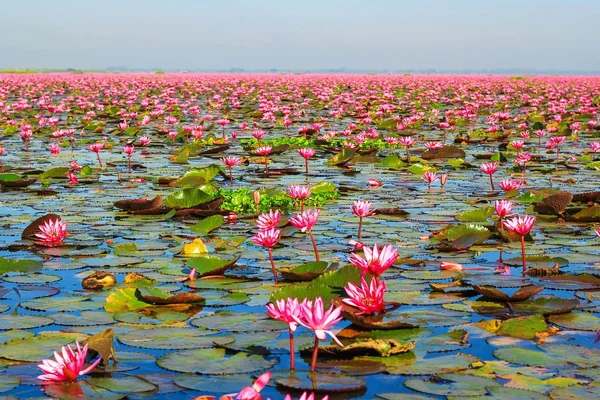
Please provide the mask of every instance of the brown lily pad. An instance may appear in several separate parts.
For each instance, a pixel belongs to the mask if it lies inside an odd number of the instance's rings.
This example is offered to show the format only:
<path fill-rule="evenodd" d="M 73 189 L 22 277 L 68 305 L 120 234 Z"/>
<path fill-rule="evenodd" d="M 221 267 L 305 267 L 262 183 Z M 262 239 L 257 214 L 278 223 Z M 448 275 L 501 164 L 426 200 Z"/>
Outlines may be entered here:
<path fill-rule="evenodd" d="M 512 302 L 522 301 L 527 299 L 538 293 L 543 290 L 543 287 L 536 286 L 532 285 L 520 288 L 511 296 L 505 293 L 498 289 L 491 286 L 487 286 L 473 285 L 473 289 L 485 297 L 489 299 L 499 300 L 503 301 Z"/>
<path fill-rule="evenodd" d="M 535 205 L 534 206 L 534 210 L 536 213 L 550 215 L 562 215 L 566 209 L 573 199 L 573 195 L 570 193 L 565 191 L 561 191 L 561 192 L 551 195 L 545 198 Z"/>
<path fill-rule="evenodd" d="M 162 204 L 163 200 L 161 196 L 156 196 L 155 198 L 151 199 L 144 198 L 136 199 L 121 200 L 114 203 L 114 206 L 120 209 L 127 211 L 134 211 L 147 210 L 159 208 Z"/>

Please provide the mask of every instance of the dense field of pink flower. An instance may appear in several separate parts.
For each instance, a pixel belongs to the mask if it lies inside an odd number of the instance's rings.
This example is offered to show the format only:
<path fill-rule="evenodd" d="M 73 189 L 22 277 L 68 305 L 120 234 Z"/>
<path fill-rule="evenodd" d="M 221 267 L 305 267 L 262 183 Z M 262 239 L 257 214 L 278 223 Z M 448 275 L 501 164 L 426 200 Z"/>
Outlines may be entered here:
<path fill-rule="evenodd" d="M 598 396 L 600 309 L 600 78 L 588 77 L 235 74 L 0 74 L 0 275 L 0 359 L 7 373 L 0 375 L 0 391 L 20 397 L 37 395 L 40 383 L 45 395 L 58 398 L 101 396 L 243 398 L 323 398 L 438 398 L 444 396 L 483 398 L 594 398 Z"/>

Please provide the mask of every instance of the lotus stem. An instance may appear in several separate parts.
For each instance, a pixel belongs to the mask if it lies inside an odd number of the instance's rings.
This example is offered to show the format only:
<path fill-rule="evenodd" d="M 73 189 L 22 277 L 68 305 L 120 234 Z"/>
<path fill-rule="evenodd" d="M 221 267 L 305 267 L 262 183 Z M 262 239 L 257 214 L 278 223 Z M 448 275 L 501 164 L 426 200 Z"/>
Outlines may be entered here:
<path fill-rule="evenodd" d="M 269 172 L 269 166 L 267 156 L 265 156 L 264 159 L 266 167 L 266 171 L 265 171 L 267 175 Z"/>
<path fill-rule="evenodd" d="M 318 353 L 319 340 L 318 337 L 315 336 L 315 342 L 313 351 L 311 364 L 310 371 L 313 372 L 315 371 Z"/>
<path fill-rule="evenodd" d="M 358 235 L 358 240 L 362 239 L 361 238 L 361 232 L 362 228 L 363 218 L 359 216 L 359 221 L 358 232 L 357 237 Z"/>
<path fill-rule="evenodd" d="M 312 232 L 312 230 L 308 230 L 309 235 L 311 239 L 315 255 L 315 258 L 318 263 L 320 260 L 318 250 L 314 236 Z"/>
<path fill-rule="evenodd" d="M 290 370 L 294 371 L 295 367 L 295 353 L 294 336 L 293 332 L 290 328 L 289 332 L 290 344 Z"/>
<path fill-rule="evenodd" d="M 307 176 L 309 173 L 308 163 L 308 159 L 305 159 L 305 172 Z"/>
<path fill-rule="evenodd" d="M 523 272 L 524 274 L 527 269 L 526 262 L 525 241 L 525 237 L 523 234 L 521 237 L 521 243 L 522 257 Z"/>
<path fill-rule="evenodd" d="M 270 247 L 267 248 L 272 270 L 274 276 L 275 284 L 279 283 L 278 282 L 277 272 L 275 266 L 272 253 L 272 248 Z"/>
<path fill-rule="evenodd" d="M 489 174 L 489 177 L 492 191 L 495 190 L 494 184 L 493 182 L 493 178 L 492 174 Z"/>
<path fill-rule="evenodd" d="M 230 180 L 230 184 L 233 184 L 232 168 L 233 167 L 229 167 L 229 174 Z"/>
<path fill-rule="evenodd" d="M 96 152 L 97 156 L 97 159 L 99 163 L 100 168 L 102 169 L 103 167 L 102 162 L 99 155 L 99 152 Z"/>

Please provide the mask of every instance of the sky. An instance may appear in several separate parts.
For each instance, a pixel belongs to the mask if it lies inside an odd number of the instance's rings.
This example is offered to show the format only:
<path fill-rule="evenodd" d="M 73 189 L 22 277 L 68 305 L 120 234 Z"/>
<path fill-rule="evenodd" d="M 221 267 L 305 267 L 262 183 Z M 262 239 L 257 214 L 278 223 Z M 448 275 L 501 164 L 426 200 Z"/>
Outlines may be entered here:
<path fill-rule="evenodd" d="M 600 70 L 600 0 L 239 0 L 17 0 L 4 0 L 0 12 L 0 68 L 62 68 L 101 69 L 112 66 L 146 69 L 159 68 L 169 70 L 221 70 L 230 68 L 296 70 L 311 70 L 344 68 L 354 70 L 473 70 L 496 69 L 571 70 Z"/>

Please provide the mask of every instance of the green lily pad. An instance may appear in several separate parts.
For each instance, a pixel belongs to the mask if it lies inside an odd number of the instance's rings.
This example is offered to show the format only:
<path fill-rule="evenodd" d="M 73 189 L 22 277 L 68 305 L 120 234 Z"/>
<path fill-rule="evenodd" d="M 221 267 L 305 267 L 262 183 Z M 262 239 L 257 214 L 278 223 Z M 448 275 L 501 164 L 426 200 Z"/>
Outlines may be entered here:
<path fill-rule="evenodd" d="M 430 337 L 418 342 L 418 345 L 428 352 L 442 352 L 458 350 L 465 347 L 470 346 L 467 342 L 468 335 L 466 331 L 461 329 L 457 329 L 443 334 Z"/>
<path fill-rule="evenodd" d="M 175 350 L 205 348 L 213 347 L 214 344 L 225 345 L 231 343 L 235 340 L 232 336 L 207 336 L 215 333 L 215 331 L 186 328 L 176 328 L 160 327 L 158 328 L 135 330 L 117 334 L 117 340 L 122 343 L 131 346 L 143 348 L 167 350 Z"/>
<path fill-rule="evenodd" d="M 47 317 L 30 315 L 0 315 L 0 330 L 19 329 L 29 329 L 36 328 L 52 324 L 55 321 L 52 319 Z"/>
<path fill-rule="evenodd" d="M 191 304 L 204 302 L 204 298 L 196 293 L 188 292 L 181 292 L 174 295 L 168 292 L 155 287 L 142 286 L 135 289 L 135 296 L 139 299 L 147 303 L 160 305 L 179 304 Z"/>
<path fill-rule="evenodd" d="M 206 256 L 190 258 L 186 260 L 186 265 L 190 268 L 195 268 L 197 275 L 201 276 L 216 275 L 220 275 L 233 266 L 239 259 L 241 255 L 239 255 L 233 259 L 224 259 L 217 256 L 210 255 Z"/>
<path fill-rule="evenodd" d="M 38 273 L 28 273 L 30 274 L 25 274 L 6 276 L 2 278 L 3 281 L 11 283 L 24 284 L 28 285 L 33 284 L 45 284 L 55 282 L 63 279 L 59 276 L 55 275 L 50 275 Z"/>
<path fill-rule="evenodd" d="M 8 375 L 3 375 L 5 374 L 1 375 L 0 376 L 0 393 L 6 392 L 11 390 L 17 387 L 21 383 L 21 379 L 19 377 Z"/>
<path fill-rule="evenodd" d="M 329 265 L 327 262 L 323 261 L 311 262 L 294 267 L 290 268 L 280 268 L 279 271 L 284 278 L 293 281 L 309 281 L 321 275 Z"/>
<path fill-rule="evenodd" d="M 494 214 L 494 208 L 490 206 L 479 209 L 466 211 L 459 214 L 454 217 L 459 221 L 470 222 L 474 222 L 485 221 Z"/>
<path fill-rule="evenodd" d="M 288 325 L 282 322 L 273 320 L 269 318 L 264 314 L 256 313 L 236 313 L 229 311 L 218 311 L 213 314 L 197 318 L 190 321 L 191 325 L 208 329 L 223 330 L 225 331 L 238 332 L 268 331 L 288 329 Z"/>
<path fill-rule="evenodd" d="M 55 324 L 70 326 L 91 326 L 113 324 L 115 321 L 112 315 L 102 311 L 83 311 L 78 314 L 80 315 L 65 313 L 58 313 L 49 315 L 49 317 L 53 319 Z"/>
<path fill-rule="evenodd" d="M 153 325 L 181 322 L 187 321 L 190 317 L 189 313 L 195 313 L 194 308 L 185 309 L 180 311 L 173 309 L 168 306 L 161 307 L 157 306 L 150 306 L 139 311 L 130 311 L 116 312 L 113 316 L 114 320 L 121 322 L 132 324 Z"/>
<path fill-rule="evenodd" d="M 545 331 L 547 328 L 544 317 L 541 315 L 533 315 L 524 317 L 512 318 L 503 322 L 497 332 L 498 334 L 523 339 L 535 339 L 536 333 Z"/>
<path fill-rule="evenodd" d="M 596 386 L 578 387 L 572 387 L 556 388 L 550 391 L 549 395 L 550 399 L 557 400 L 587 400 L 596 398 L 600 398 L 600 386 Z"/>
<path fill-rule="evenodd" d="M 204 374 L 207 375 L 223 375 L 243 373 L 249 373 L 268 369 L 277 364 L 278 360 L 274 358 L 268 359 L 259 355 L 240 352 L 234 355 L 226 357 L 226 353 L 224 349 L 195 349 L 193 350 L 186 350 L 167 354 L 158 359 L 157 363 L 160 367 L 179 372 Z M 204 361 L 199 364 L 198 360 Z"/>
<path fill-rule="evenodd" d="M 494 350 L 493 355 L 502 360 L 517 364 L 556 369 L 561 369 L 577 367 L 584 368 L 594 368 L 600 366 L 600 350 L 568 344 L 542 344 L 537 346 L 538 350 L 515 347 L 506 347 Z"/>
<path fill-rule="evenodd" d="M 110 400 L 118 400 L 126 397 L 128 393 L 115 393 L 99 387 L 92 386 L 85 381 L 77 381 L 73 382 L 63 382 L 44 385 L 42 388 L 44 394 L 54 399 L 67 400 L 87 399 Z"/>
<path fill-rule="evenodd" d="M 40 311 L 58 312 L 73 311 L 85 311 L 98 309 L 103 307 L 103 302 L 99 300 L 83 296 L 69 296 L 65 297 L 59 297 L 41 298 L 27 301 L 21 304 L 22 306 L 28 309 Z"/>
<path fill-rule="evenodd" d="M 110 391 L 114 393 L 121 393 L 126 394 L 144 392 L 154 392 L 159 388 L 147 381 L 133 376 L 129 377 L 104 377 L 90 378 L 86 379 L 86 382 L 95 387 L 99 387 Z"/>
<path fill-rule="evenodd" d="M 176 374 L 173 379 L 174 383 L 184 388 L 204 392 L 209 392 L 212 394 L 222 395 L 226 394 L 237 393 L 240 389 L 249 384 L 248 376 L 242 374 L 227 376 L 217 376 L 189 374 Z"/>
<path fill-rule="evenodd" d="M 472 396 L 483 395 L 487 393 L 487 387 L 502 386 L 493 379 L 457 374 L 441 374 L 426 379 L 417 377 L 409 379 L 404 382 L 405 386 L 416 391 L 441 396 Z"/>
<path fill-rule="evenodd" d="M 42 262 L 34 260 L 21 260 L 7 259 L 0 256 L 0 276 L 9 272 L 21 272 L 26 273 L 35 272 L 41 270 L 43 266 Z"/>
<path fill-rule="evenodd" d="M 564 328 L 580 330 L 587 331 L 598 331 L 600 328 L 600 319 L 592 314 L 585 312 L 573 312 L 567 314 L 557 315 L 553 315 L 548 318 L 549 322 L 553 323 L 559 326 Z"/>
<path fill-rule="evenodd" d="M 282 387 L 299 391 L 309 391 L 317 393 L 329 393 L 348 392 L 360 390 L 366 388 L 366 382 L 362 379 L 339 374 L 334 374 L 314 372 L 299 371 L 295 371 L 289 375 L 283 374 L 274 376 L 277 385 Z"/>
<path fill-rule="evenodd" d="M 195 225 L 190 228 L 191 231 L 196 233 L 203 234 L 207 234 L 219 228 L 223 225 L 224 221 L 224 217 L 221 215 L 212 215 L 201 220 Z"/>
<path fill-rule="evenodd" d="M 542 314 L 546 316 L 551 315 L 565 314 L 578 307 L 580 304 L 579 300 L 575 299 L 567 299 L 550 296 L 541 296 L 534 299 L 530 299 L 523 301 L 512 303 L 513 310 L 518 313 L 533 314 Z"/>
<path fill-rule="evenodd" d="M 176 192 L 164 199 L 164 205 L 168 207 L 185 209 L 194 207 L 200 204 L 206 203 L 214 199 L 213 196 L 199 189 L 195 188 L 187 188 Z"/>
<path fill-rule="evenodd" d="M 360 357 L 357 359 L 372 360 L 384 363 L 387 367 L 386 371 L 390 374 L 403 375 L 434 375 L 446 373 L 456 372 L 468 369 L 470 365 L 479 359 L 472 356 L 463 354 L 459 355 L 448 355 L 428 358 L 418 357 L 413 353 L 406 353 L 390 357 Z"/>
<path fill-rule="evenodd" d="M 11 360 L 29 362 L 38 362 L 45 358 L 49 357 L 53 352 L 65 345 L 71 343 L 76 340 L 82 340 L 86 338 L 86 335 L 74 333 L 52 332 L 41 332 L 38 336 L 21 339 L 17 338 L 9 342 L 0 345 L 0 357 Z"/>

